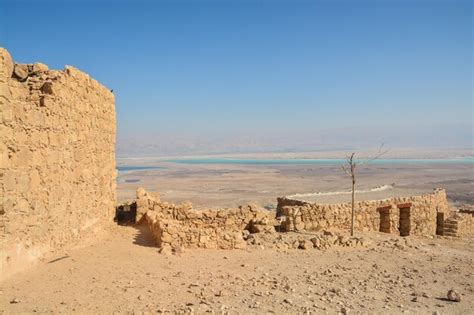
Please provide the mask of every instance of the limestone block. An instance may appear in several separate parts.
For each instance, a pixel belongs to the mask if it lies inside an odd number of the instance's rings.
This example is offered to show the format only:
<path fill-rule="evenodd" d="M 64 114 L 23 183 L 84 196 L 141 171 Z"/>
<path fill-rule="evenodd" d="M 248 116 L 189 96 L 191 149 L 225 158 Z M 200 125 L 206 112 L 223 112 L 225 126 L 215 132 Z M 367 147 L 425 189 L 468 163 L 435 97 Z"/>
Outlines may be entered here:
<path fill-rule="evenodd" d="M 0 143 L 0 169 L 5 168 L 7 169 L 10 168 L 10 162 L 8 148 L 5 144 Z"/>
<path fill-rule="evenodd" d="M 40 89 L 43 94 L 47 94 L 50 95 L 54 94 L 53 89 L 53 83 L 51 82 L 44 82 Z"/>
<path fill-rule="evenodd" d="M 48 66 L 42 63 L 37 63 L 33 64 L 31 72 L 34 74 L 39 74 L 43 72 L 45 72 L 49 70 Z"/>
<path fill-rule="evenodd" d="M 30 177 L 29 188 L 30 190 L 35 191 L 40 188 L 41 180 L 40 174 L 39 174 L 38 170 L 34 169 L 30 172 L 29 179 Z"/>
<path fill-rule="evenodd" d="M 1 47 L 0 48 L 0 82 L 4 82 L 6 78 L 7 79 L 11 78 L 13 71 L 14 67 L 14 63 L 11 56 L 7 50 Z"/>
<path fill-rule="evenodd" d="M 15 64 L 13 72 L 14 76 L 21 82 L 25 81 L 28 77 L 29 72 L 28 67 L 28 65 L 24 64 Z"/>
<path fill-rule="evenodd" d="M 10 103 L 11 95 L 10 89 L 7 83 L 3 82 L 0 81 L 0 104 L 3 106 L 4 106 Z M 3 112 L 3 107 L 2 109 Z"/>

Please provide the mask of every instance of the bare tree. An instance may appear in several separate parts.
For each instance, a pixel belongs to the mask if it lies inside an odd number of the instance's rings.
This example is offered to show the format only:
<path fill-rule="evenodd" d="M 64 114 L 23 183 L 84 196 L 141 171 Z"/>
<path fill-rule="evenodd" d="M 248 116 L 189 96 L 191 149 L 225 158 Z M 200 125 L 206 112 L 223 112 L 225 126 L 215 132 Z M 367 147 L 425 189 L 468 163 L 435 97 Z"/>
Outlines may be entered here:
<path fill-rule="evenodd" d="M 376 156 L 370 159 L 364 160 L 356 163 L 355 156 L 355 152 L 348 156 L 346 160 L 346 164 L 343 164 L 342 167 L 343 171 L 351 178 L 352 187 L 351 185 L 351 227 L 350 232 L 352 237 L 354 234 L 355 208 L 355 195 L 356 173 L 356 168 L 358 165 L 362 165 L 377 159 L 387 152 L 389 150 L 383 151 L 384 142 L 382 143 Z"/>
<path fill-rule="evenodd" d="M 355 235 L 354 234 L 354 230 L 355 208 L 355 194 L 356 172 L 356 167 L 357 165 L 354 159 L 355 155 L 354 151 L 347 159 L 346 163 L 348 164 L 346 165 L 342 165 L 342 168 L 345 173 L 349 176 L 350 176 L 352 182 L 351 195 L 351 236 Z"/>

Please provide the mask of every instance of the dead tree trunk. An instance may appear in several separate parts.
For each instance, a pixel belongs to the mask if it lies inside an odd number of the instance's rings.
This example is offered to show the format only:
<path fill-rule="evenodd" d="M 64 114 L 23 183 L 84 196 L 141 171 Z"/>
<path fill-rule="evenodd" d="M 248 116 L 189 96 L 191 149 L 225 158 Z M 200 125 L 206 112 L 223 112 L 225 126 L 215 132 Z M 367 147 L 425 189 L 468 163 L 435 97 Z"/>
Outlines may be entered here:
<path fill-rule="evenodd" d="M 350 232 L 352 237 L 354 234 L 355 210 L 355 191 L 356 175 L 355 171 L 356 167 L 356 164 L 354 160 L 355 153 L 353 153 L 347 158 L 347 162 L 348 166 L 347 167 L 343 165 L 342 168 L 346 174 L 350 176 L 351 178 L 352 183 L 351 192 L 351 227 Z"/>
<path fill-rule="evenodd" d="M 352 189 L 351 208 L 351 236 L 355 235 L 354 234 L 354 230 L 355 212 L 355 176 L 353 176 L 352 179 Z"/>
<path fill-rule="evenodd" d="M 355 215 L 355 195 L 356 173 L 356 166 L 359 164 L 364 164 L 377 159 L 388 151 L 382 151 L 383 142 L 379 150 L 379 154 L 373 158 L 369 160 L 364 161 L 361 163 L 355 163 L 355 152 L 348 156 L 346 161 L 348 165 L 342 165 L 342 169 L 347 175 L 351 177 L 352 184 L 351 189 L 351 225 L 350 232 L 352 237 L 354 235 Z"/>

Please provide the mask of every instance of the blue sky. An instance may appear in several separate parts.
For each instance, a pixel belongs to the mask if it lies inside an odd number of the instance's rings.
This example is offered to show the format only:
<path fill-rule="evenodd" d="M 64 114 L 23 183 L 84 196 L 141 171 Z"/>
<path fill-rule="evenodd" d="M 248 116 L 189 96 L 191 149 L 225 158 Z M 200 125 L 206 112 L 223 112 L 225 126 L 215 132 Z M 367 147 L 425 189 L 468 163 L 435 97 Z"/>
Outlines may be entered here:
<path fill-rule="evenodd" d="M 473 9 L 471 1 L 152 1 L 0 1 L 0 46 L 6 47 L 16 61 L 29 63 L 40 61 L 60 70 L 66 64 L 74 65 L 115 91 L 116 100 L 119 143 L 141 142 L 192 147 L 196 143 L 216 139 L 231 148 L 233 143 L 265 143 L 266 139 L 283 137 L 291 143 L 291 135 L 312 150 L 317 144 L 308 140 L 324 130 L 344 130 L 348 133 L 363 129 L 360 138 L 369 133 L 380 133 L 380 139 L 387 137 L 400 147 L 406 141 L 393 135 L 396 129 L 413 130 L 413 136 L 442 128 L 449 136 L 446 145 L 471 146 L 473 129 L 472 76 L 472 19 Z M 436 145 L 436 141 L 425 137 L 413 144 Z M 383 134 L 383 129 L 390 129 L 391 133 Z"/>

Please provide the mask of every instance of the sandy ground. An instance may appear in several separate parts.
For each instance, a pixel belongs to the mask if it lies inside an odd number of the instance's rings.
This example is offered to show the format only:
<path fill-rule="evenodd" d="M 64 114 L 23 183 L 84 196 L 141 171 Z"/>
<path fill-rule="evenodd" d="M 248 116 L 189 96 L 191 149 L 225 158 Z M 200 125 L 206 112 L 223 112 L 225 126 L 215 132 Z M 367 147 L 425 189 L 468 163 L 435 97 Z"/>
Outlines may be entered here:
<path fill-rule="evenodd" d="M 118 196 L 120 201 L 134 198 L 136 188 L 143 187 L 150 191 L 159 191 L 164 199 L 175 203 L 190 200 L 196 208 L 219 207 L 232 207 L 252 203 L 271 209 L 276 208 L 276 198 L 281 196 L 319 192 L 350 190 L 350 181 L 344 174 L 339 165 L 188 165 L 142 160 L 125 161 L 135 165 L 151 165 L 165 167 L 165 169 L 136 171 L 120 174 L 118 182 Z M 358 171 L 357 189 L 368 189 L 383 185 L 394 185 L 405 194 L 427 192 L 439 187 L 447 189 L 449 201 L 454 204 L 474 203 L 474 164 L 440 164 L 410 165 L 363 165 Z"/>
<path fill-rule="evenodd" d="M 345 311 L 352 313 L 394 313 L 431 314 L 436 311 L 440 314 L 472 314 L 474 303 L 473 263 L 474 257 L 473 239 L 458 240 L 417 238 L 409 237 L 405 239 L 375 232 L 363 235 L 374 243 L 366 247 L 332 247 L 326 250 L 310 249 L 278 250 L 266 244 L 251 247 L 247 250 L 187 250 L 179 256 L 159 254 L 144 229 L 132 227 L 117 227 L 107 238 L 87 247 L 70 251 L 0 284 L 0 313 L 78 313 L 143 312 L 222 313 L 334 313 Z M 452 288 L 461 293 L 461 302 L 451 302 L 446 299 L 447 291 Z M 406 246 L 393 246 L 399 242 Z"/>
<path fill-rule="evenodd" d="M 345 312 L 353 313 L 472 314 L 474 307 L 474 237 L 463 239 L 400 237 L 375 232 L 359 234 L 370 241 L 371 245 L 360 247 L 334 247 L 324 250 L 314 249 L 282 249 L 274 246 L 274 237 L 251 246 L 246 250 L 188 250 L 178 256 L 159 254 L 145 228 L 115 226 L 106 237 L 87 247 L 70 250 L 0 283 L 0 313 L 134 313 L 138 312 L 219 313 L 332 313 Z M 176 203 L 190 199 L 196 208 L 219 207 L 234 207 L 241 204 L 255 203 L 270 209 L 276 207 L 276 197 L 294 194 L 348 190 L 350 183 L 337 165 L 244 165 L 188 165 L 159 162 L 141 161 L 141 165 L 162 166 L 166 169 L 123 172 L 119 178 L 118 193 L 120 201 L 134 197 L 136 188 L 141 186 L 151 191 L 160 191 L 163 199 Z M 358 189 L 367 189 L 383 185 L 393 185 L 398 192 L 425 192 L 437 187 L 446 187 L 451 204 L 474 203 L 474 171 L 472 165 L 439 164 L 435 165 L 367 165 L 359 170 Z M 461 302 L 447 301 L 447 291 L 452 288 L 461 293 Z M 300 234 L 286 233 L 285 238 L 299 238 Z"/>

